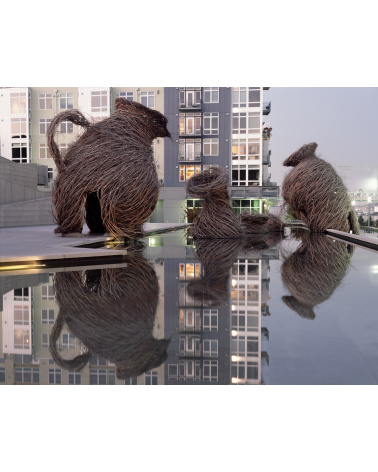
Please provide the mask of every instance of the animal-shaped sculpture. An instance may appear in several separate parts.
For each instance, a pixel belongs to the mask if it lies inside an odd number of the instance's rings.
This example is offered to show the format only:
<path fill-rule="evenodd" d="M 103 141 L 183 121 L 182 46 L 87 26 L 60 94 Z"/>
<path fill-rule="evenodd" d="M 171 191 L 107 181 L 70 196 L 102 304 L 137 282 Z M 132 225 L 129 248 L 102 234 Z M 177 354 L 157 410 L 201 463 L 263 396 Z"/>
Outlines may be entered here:
<path fill-rule="evenodd" d="M 190 196 L 203 199 L 203 206 L 199 216 L 195 221 L 190 231 L 191 235 L 195 238 L 238 238 L 242 237 L 243 233 L 240 223 L 230 205 L 229 201 L 228 184 L 229 178 L 226 170 L 214 167 L 204 171 L 190 178 L 187 183 L 187 191 Z"/>
<path fill-rule="evenodd" d="M 50 124 L 47 137 L 48 146 L 58 170 L 58 174 L 53 191 L 53 207 L 55 220 L 58 225 L 54 232 L 64 234 L 82 232 L 84 218 L 91 232 L 106 232 L 115 237 L 122 236 L 133 238 L 142 236 L 142 226 L 154 211 L 159 196 L 159 183 L 151 146 L 154 139 L 160 137 L 171 137 L 167 127 L 167 120 L 164 115 L 141 104 L 118 97 L 115 101 L 115 111 L 110 117 L 92 125 L 78 110 L 71 110 L 58 114 Z M 66 155 L 63 159 L 54 140 L 54 136 L 59 123 L 68 120 L 86 129 L 75 143 L 69 147 Z"/>
<path fill-rule="evenodd" d="M 159 296 L 159 284 L 155 270 L 143 256 L 138 247 L 129 246 L 129 253 L 125 258 L 125 266 L 123 267 L 71 272 L 57 272 L 54 277 L 54 286 L 56 298 L 60 311 L 50 335 L 50 351 L 56 363 L 64 369 L 82 369 L 92 356 L 101 356 L 115 364 L 118 379 L 137 376 L 160 365 L 166 358 L 170 339 L 158 339 L 153 336 L 153 332 Z M 87 351 L 71 359 L 66 359 L 58 347 L 58 340 L 65 324 L 80 341 Z"/>
<path fill-rule="evenodd" d="M 290 166 L 294 167 L 284 179 L 282 187 L 282 197 L 297 217 L 303 221 L 311 232 L 322 232 L 331 229 L 359 234 L 359 226 L 357 217 L 352 207 L 350 198 L 341 178 L 330 164 L 315 155 L 317 143 L 311 143 L 303 146 L 291 155 L 283 162 L 283 166 Z"/>

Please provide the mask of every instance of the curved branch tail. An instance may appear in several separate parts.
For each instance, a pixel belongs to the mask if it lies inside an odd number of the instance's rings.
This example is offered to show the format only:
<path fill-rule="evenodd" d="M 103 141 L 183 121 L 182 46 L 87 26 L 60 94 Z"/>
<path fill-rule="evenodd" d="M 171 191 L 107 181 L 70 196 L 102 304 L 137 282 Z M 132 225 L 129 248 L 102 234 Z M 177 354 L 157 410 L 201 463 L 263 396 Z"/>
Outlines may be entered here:
<path fill-rule="evenodd" d="M 53 158 L 58 171 L 62 171 L 64 163 L 58 147 L 54 139 L 55 133 L 57 128 L 61 122 L 65 121 L 69 121 L 84 128 L 90 128 L 91 124 L 84 116 L 80 111 L 76 110 L 69 110 L 56 115 L 53 119 L 48 129 L 47 134 L 47 142 L 49 151 Z"/>

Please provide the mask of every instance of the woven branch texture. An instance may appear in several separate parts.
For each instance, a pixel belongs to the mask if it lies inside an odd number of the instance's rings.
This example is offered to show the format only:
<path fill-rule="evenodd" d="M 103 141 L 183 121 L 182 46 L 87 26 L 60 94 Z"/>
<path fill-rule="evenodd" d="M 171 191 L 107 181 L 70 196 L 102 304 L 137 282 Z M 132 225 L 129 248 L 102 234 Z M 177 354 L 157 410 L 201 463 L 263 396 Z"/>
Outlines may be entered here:
<path fill-rule="evenodd" d="M 282 187 L 282 197 L 296 216 L 304 222 L 311 232 L 323 232 L 328 229 L 332 229 L 359 234 L 359 224 L 347 190 L 342 180 L 331 165 L 315 155 L 316 143 L 312 143 L 303 146 L 284 161 L 283 165 L 295 167 L 285 176 Z"/>
<path fill-rule="evenodd" d="M 63 234 L 81 232 L 85 220 L 91 232 L 106 232 L 115 237 L 122 236 L 133 238 L 142 236 L 142 226 L 154 211 L 159 196 L 159 183 L 151 146 L 154 139 L 158 137 L 170 137 L 165 116 L 138 103 L 118 97 L 115 102 L 115 112 L 108 118 L 93 125 L 76 109 L 60 113 L 52 121 L 49 127 L 47 137 L 48 146 L 58 170 L 58 174 L 53 191 L 53 211 L 57 227 L 54 232 Z M 78 140 L 70 146 L 63 160 L 54 139 L 55 133 L 59 124 L 68 120 L 86 129 Z"/>
<path fill-rule="evenodd" d="M 125 257 L 126 267 L 95 270 L 56 273 L 54 277 L 54 285 L 56 297 L 60 310 L 50 336 L 50 351 L 56 363 L 64 369 L 82 369 L 91 356 L 99 355 L 116 364 L 116 374 L 119 379 L 136 376 L 156 367 L 166 360 L 169 340 L 154 338 L 153 331 L 158 302 L 159 288 L 156 272 L 138 250 Z M 88 351 L 72 359 L 64 359 L 56 346 L 64 324 L 82 343 Z"/>
<path fill-rule="evenodd" d="M 291 295 L 282 297 L 283 302 L 303 318 L 315 319 L 314 307 L 330 298 L 333 293 L 340 284 L 348 270 L 354 247 L 339 241 L 335 241 L 323 234 L 303 233 L 303 242 L 295 252 L 289 256 L 284 258 L 281 268 L 281 275 L 283 283 Z"/>

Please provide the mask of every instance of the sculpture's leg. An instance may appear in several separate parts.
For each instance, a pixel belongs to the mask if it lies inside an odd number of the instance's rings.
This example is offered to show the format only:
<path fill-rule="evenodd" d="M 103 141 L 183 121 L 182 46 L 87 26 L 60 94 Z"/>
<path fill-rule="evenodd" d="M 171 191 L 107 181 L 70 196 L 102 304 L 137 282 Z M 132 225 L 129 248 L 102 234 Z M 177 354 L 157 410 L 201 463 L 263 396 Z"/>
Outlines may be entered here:
<path fill-rule="evenodd" d="M 85 218 L 87 225 L 91 232 L 96 233 L 105 233 L 106 229 L 103 223 L 101 215 L 101 209 L 100 202 L 98 197 L 97 192 L 92 192 L 87 194 L 85 206 L 86 214 Z"/>
<path fill-rule="evenodd" d="M 75 233 L 81 233 L 84 220 L 84 213 L 85 193 L 83 190 L 78 194 L 71 189 L 68 183 L 68 179 L 66 179 L 67 185 L 65 182 L 57 181 L 54 190 L 53 199 L 53 203 L 55 211 L 55 219 L 58 225 L 53 232 L 62 234 Z"/>

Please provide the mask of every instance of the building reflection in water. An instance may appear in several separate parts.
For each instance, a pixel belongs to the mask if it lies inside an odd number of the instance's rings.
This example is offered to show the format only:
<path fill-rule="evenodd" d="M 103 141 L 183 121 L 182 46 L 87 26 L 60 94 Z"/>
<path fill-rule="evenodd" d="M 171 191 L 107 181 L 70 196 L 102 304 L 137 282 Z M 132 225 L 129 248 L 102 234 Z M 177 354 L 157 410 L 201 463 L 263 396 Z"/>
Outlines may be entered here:
<path fill-rule="evenodd" d="M 138 252 L 135 266 L 130 259 L 126 267 L 70 271 L 59 270 L 52 274 L 7 277 L 13 283 L 2 290 L 1 298 L 3 302 L 0 363 L 0 383 L 69 384 L 258 384 L 262 383 L 261 368 L 270 359 L 264 345 L 269 339 L 269 332 L 263 325 L 264 316 L 269 315 L 269 260 L 280 258 L 277 244 L 281 237 L 270 238 L 265 234 L 253 241 L 197 242 L 196 247 L 165 236 L 152 237 L 143 257 Z M 150 348 L 155 339 L 160 339 L 163 355 L 144 356 L 145 363 L 136 368 L 136 363 L 143 361 L 143 342 Z M 105 343 L 103 334 L 111 317 L 114 330 Z M 112 354 L 111 336 L 116 337 L 123 348 Z M 49 338 L 52 328 L 55 345 L 52 357 L 49 347 Z M 133 317 L 130 311 L 132 303 L 143 308 L 143 316 L 136 310 Z M 138 276 L 142 273 L 152 284 L 140 283 Z M 135 279 L 135 284 L 128 279 L 129 288 L 122 284 L 127 278 L 127 273 Z M 122 323 L 129 326 L 122 338 Z M 126 350 L 129 362 L 121 363 Z M 130 338 L 133 329 L 134 344 L 132 349 Z M 122 296 L 129 301 L 127 308 L 122 301 Z M 101 307 L 106 317 L 96 310 Z M 122 317 L 124 307 L 127 314 Z"/>

